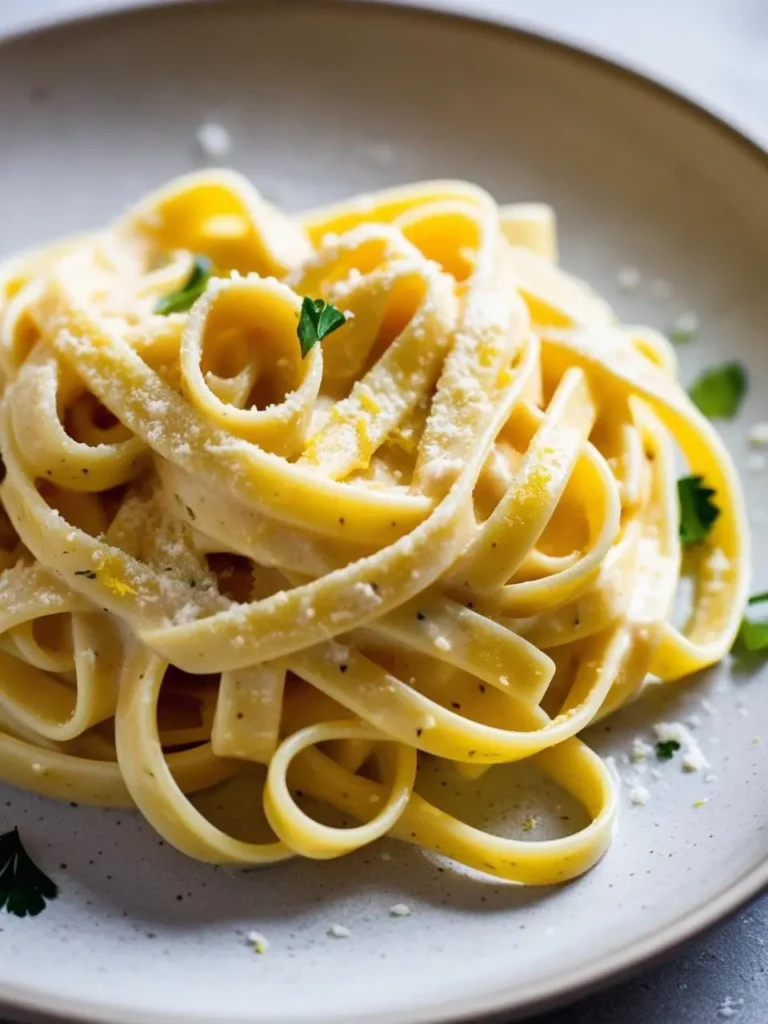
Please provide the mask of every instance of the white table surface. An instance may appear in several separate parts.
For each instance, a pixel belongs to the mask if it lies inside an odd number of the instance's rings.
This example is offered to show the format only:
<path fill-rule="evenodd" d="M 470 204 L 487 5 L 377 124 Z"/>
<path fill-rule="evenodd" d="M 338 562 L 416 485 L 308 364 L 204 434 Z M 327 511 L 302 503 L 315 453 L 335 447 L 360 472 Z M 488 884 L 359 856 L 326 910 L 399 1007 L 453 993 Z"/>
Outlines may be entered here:
<path fill-rule="evenodd" d="M 460 11 L 539 30 L 580 45 L 647 73 L 708 106 L 768 148 L 768 0 L 418 0 L 422 6 Z M 768 1024 L 768 899 L 767 895 L 712 934 L 695 943 L 675 959 L 605 993 L 587 999 L 572 1007 L 540 1018 L 540 1024 L 714 1024 L 729 1019 L 736 1024 Z M 130 4 L 131 0 L 0 0 L 0 33 L 20 30 L 51 18 Z M 722 1009 L 729 999 L 736 1001 L 730 1014 Z M 153 0 L 132 0 L 136 6 Z"/>

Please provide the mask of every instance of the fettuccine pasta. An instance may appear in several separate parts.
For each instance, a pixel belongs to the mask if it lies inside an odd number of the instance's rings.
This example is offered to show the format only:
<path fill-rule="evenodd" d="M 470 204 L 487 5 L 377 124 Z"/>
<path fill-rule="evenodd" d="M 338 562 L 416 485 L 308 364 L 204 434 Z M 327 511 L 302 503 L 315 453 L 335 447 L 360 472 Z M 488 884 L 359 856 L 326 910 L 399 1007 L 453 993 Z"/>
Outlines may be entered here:
<path fill-rule="evenodd" d="M 187 176 L 156 192 L 103 231 L 13 258 L 0 268 L 0 443 L 6 472 L 0 490 L 0 778 L 50 797 L 111 806 L 135 806 L 170 844 L 202 861 L 251 867 L 292 857 L 333 858 L 390 835 L 502 880 L 536 885 L 566 881 L 593 866 L 611 842 L 617 811 L 615 778 L 577 734 L 635 697 L 646 682 L 669 683 L 720 660 L 735 638 L 745 597 L 748 540 L 740 485 L 722 443 L 676 381 L 675 355 L 666 340 L 649 329 L 623 326 L 601 298 L 557 267 L 553 212 L 538 204 L 501 206 L 473 184 L 432 181 L 361 197 L 294 218 L 281 214 L 238 174 L 216 171 Z M 584 806 L 587 826 L 564 839 L 501 838 L 454 818 L 420 793 L 418 767 L 437 758 L 470 781 L 496 765 L 528 759 Z M 685 630 L 672 625 L 672 607 L 683 568 L 674 464 L 676 449 L 715 492 L 721 513 L 705 542 L 684 556 L 695 581 L 694 606 Z M 257 781 L 271 838 L 253 843 L 227 833 L 201 814 L 193 795 L 246 771 Z M 299 339 L 307 305 L 337 318 L 332 332 L 306 349 Z M 355 824 L 344 828 L 311 814 L 306 799 L 335 809 Z"/>

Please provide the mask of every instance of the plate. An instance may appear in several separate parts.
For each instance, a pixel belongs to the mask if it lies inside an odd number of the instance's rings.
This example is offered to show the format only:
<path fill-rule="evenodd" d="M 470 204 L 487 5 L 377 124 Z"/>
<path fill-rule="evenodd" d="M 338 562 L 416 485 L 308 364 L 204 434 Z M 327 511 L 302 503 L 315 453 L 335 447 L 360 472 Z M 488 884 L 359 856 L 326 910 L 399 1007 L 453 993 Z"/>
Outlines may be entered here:
<path fill-rule="evenodd" d="M 762 153 L 704 112 L 625 71 L 529 35 L 453 17 L 380 5 L 281 2 L 174 5 L 66 24 L 5 43 L 0 64 L 0 208 L 4 251 L 99 224 L 157 183 L 201 164 L 195 130 L 207 120 L 225 124 L 232 138 L 231 164 L 250 175 L 270 198 L 291 209 L 411 179 L 458 176 L 477 181 L 501 199 L 545 200 L 559 212 L 563 264 L 599 287 L 624 319 L 666 328 L 682 313 L 693 310 L 701 322 L 699 338 L 680 349 L 686 381 L 702 366 L 737 357 L 748 365 L 752 384 L 742 419 L 722 429 L 742 469 L 757 538 L 756 586 L 768 585 L 768 556 L 759 536 L 768 494 L 766 473 L 748 472 L 747 424 L 761 419 L 768 369 L 764 346 L 768 299 L 764 280 L 768 226 L 768 162 Z M 729 664 L 696 680 L 666 688 L 591 731 L 590 740 L 629 777 L 631 743 L 661 718 L 691 719 L 716 779 L 681 772 L 677 761 L 659 766 L 646 806 L 632 806 L 625 785 L 620 832 L 607 857 L 589 876 L 556 891 L 504 887 L 469 877 L 392 842 L 334 863 L 285 863 L 265 873 L 233 873 L 185 860 L 131 813 L 63 806 L 0 786 L 0 828 L 20 825 L 30 846 L 61 885 L 62 895 L 39 919 L 0 922 L 0 999 L 8 1016 L 43 1012 L 93 1021 L 228 1024 L 243 1022 L 417 1022 L 457 1020 L 502 1010 L 521 1015 L 598 985 L 663 952 L 738 906 L 768 881 L 768 733 L 768 690 L 759 673 Z M 469 813 L 492 813 L 516 829 L 526 815 L 519 774 L 501 770 L 490 775 L 493 787 L 469 791 Z M 620 267 L 639 267 L 643 280 L 631 294 L 619 288 Z M 254 927 L 270 939 L 269 953 L 256 957 L 244 937 Z M 410 917 L 389 917 L 390 905 L 409 903 Z M 565 819 L 570 809 L 551 793 L 552 809 Z M 348 939 L 327 934 L 334 922 L 349 928 Z"/>

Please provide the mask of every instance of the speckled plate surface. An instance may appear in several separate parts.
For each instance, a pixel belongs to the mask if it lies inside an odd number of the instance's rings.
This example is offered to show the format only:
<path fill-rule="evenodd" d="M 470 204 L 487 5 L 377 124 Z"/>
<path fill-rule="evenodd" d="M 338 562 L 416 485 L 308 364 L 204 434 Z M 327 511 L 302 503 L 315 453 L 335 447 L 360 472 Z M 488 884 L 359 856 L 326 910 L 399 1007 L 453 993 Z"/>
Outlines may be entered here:
<path fill-rule="evenodd" d="M 0 58 L 0 245 L 5 252 L 100 223 L 144 191 L 201 163 L 194 132 L 205 119 L 221 120 L 233 136 L 232 164 L 252 176 L 270 197 L 292 209 L 366 189 L 431 176 L 471 178 L 505 199 L 547 200 L 559 212 L 564 263 L 600 288 L 624 318 L 667 328 L 682 311 L 695 310 L 702 323 L 701 335 L 682 352 L 686 379 L 707 363 L 738 357 L 750 367 L 751 387 L 744 415 L 723 432 L 743 470 L 756 534 L 755 584 L 768 586 L 768 560 L 761 539 L 768 475 L 747 472 L 747 424 L 765 418 L 768 224 L 768 160 L 729 130 L 668 94 L 605 64 L 507 30 L 402 9 L 285 1 L 271 4 L 225 2 L 140 11 L 64 26 L 6 43 Z M 232 873 L 190 862 L 162 843 L 135 814 L 60 805 L 0 786 L 0 832 L 18 823 L 37 858 L 60 884 L 62 896 L 36 921 L 0 917 L 0 1011 L 25 1021 L 56 1014 L 94 1021 L 229 1024 L 244 1022 L 411 1022 L 456 1020 L 497 1012 L 524 1013 L 600 983 L 662 952 L 729 911 L 768 882 L 768 687 L 758 671 L 730 666 L 648 698 L 592 732 L 591 741 L 631 777 L 625 754 L 658 718 L 692 719 L 716 780 L 683 773 L 675 760 L 643 778 L 652 796 L 644 808 L 624 803 L 619 836 L 605 860 L 588 877 L 559 890 L 522 890 L 469 878 L 414 850 L 388 843 L 335 863 L 289 863 L 261 873 Z M 518 769 L 498 769 L 459 799 L 455 780 L 432 780 L 443 799 L 463 801 L 466 815 L 518 836 L 531 809 L 529 781 Z M 556 793 L 542 791 L 549 831 L 573 827 L 577 812 Z M 631 295 L 620 292 L 616 270 L 627 263 L 640 268 L 643 282 Z M 270 952 L 257 958 L 243 938 L 254 927 L 270 938 Z M 388 907 L 408 903 L 411 917 L 390 918 Z M 350 929 L 345 940 L 327 935 L 334 922 Z M 205 804 L 216 814 L 216 793 Z"/>

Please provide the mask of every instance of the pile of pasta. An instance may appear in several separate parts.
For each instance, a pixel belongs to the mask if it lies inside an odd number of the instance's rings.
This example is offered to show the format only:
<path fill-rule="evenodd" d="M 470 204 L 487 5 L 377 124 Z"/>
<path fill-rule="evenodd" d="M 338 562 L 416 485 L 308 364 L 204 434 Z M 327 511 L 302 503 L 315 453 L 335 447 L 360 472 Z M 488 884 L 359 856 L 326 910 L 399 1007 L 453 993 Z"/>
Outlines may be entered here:
<path fill-rule="evenodd" d="M 668 683 L 714 663 L 728 651 L 738 627 L 747 581 L 747 533 L 740 485 L 724 446 L 678 385 L 672 347 L 651 329 L 622 326 L 602 298 L 557 267 L 553 212 L 541 205 L 500 206 L 480 188 L 458 181 L 427 182 L 367 195 L 294 217 L 283 214 L 233 171 L 187 175 L 151 195 L 106 229 L 11 259 L 0 268 L 0 445 L 6 471 L 0 490 L 0 779 L 48 796 L 109 806 L 135 806 L 169 843 L 201 861 L 248 866 L 292 857 L 334 858 L 389 834 L 508 882 L 546 884 L 572 879 L 595 864 L 610 844 L 618 806 L 613 774 L 576 734 L 636 696 L 647 680 Z M 443 759 L 467 780 L 505 763 L 528 759 L 583 804 L 589 824 L 568 837 L 505 839 L 458 820 L 419 794 L 418 766 L 426 758 Z M 682 566 L 675 466 L 676 451 L 716 492 L 721 513 L 705 543 L 684 557 L 695 584 L 693 606 L 683 631 L 670 622 Z M 264 765 L 262 802 L 273 836 L 261 844 L 229 835 L 201 814 L 190 797 L 256 765 Z M 340 310 L 345 323 L 303 355 L 296 331 L 305 297 Z M 188 310 L 162 308 L 204 257 L 213 272 Z M 335 808 L 356 823 L 345 828 L 309 814 L 298 793 Z"/>

